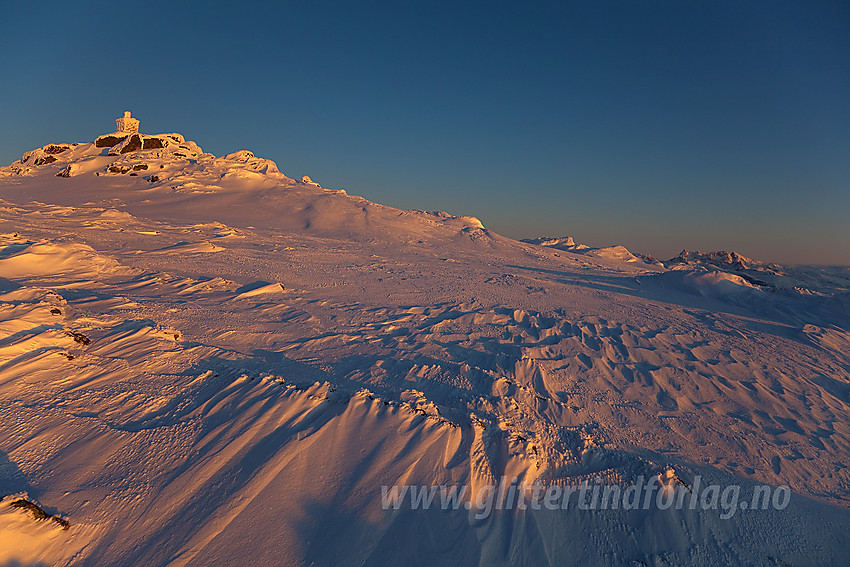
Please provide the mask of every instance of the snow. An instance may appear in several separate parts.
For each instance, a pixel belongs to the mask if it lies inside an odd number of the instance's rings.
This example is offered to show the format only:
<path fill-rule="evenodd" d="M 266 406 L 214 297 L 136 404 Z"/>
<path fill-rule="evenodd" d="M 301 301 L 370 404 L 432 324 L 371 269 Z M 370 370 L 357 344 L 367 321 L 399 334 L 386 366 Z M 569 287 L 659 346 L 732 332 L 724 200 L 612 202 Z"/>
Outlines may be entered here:
<path fill-rule="evenodd" d="M 642 259 L 634 255 L 625 247 L 621 245 L 594 248 L 583 244 L 576 244 L 572 236 L 567 237 L 556 238 L 546 237 L 523 240 L 525 242 L 572 252 L 604 259 L 616 260 L 630 262 L 642 262 Z"/>
<path fill-rule="evenodd" d="M 13 278 L 40 275 L 48 275 L 59 272 L 80 277 L 94 277 L 99 273 L 119 270 L 118 264 L 114 259 L 102 256 L 85 244 L 57 241 L 48 241 L 32 242 L 6 235 L 0 235 L 0 239 L 5 236 L 6 252 L 0 260 L 0 272 L 4 277 Z"/>
<path fill-rule="evenodd" d="M 24 496 L 72 524 L 66 532 L 0 503 L 0 564 L 100 565 L 459 564 L 500 565 L 841 564 L 848 555 L 850 357 L 850 269 L 771 266 L 733 254 L 686 254 L 677 261 L 647 263 L 621 246 L 590 248 L 568 238 L 518 242 L 493 233 L 474 216 L 395 209 L 281 173 L 275 163 L 243 150 L 216 158 L 179 134 L 138 135 L 142 147 L 121 153 L 136 142 L 49 144 L 0 169 L 0 497 Z M 504 477 L 568 486 L 585 481 L 630 486 L 642 477 L 670 482 L 671 474 L 691 484 L 696 476 L 749 493 L 757 484 L 788 485 L 794 494 L 787 509 L 743 511 L 724 521 L 719 510 L 503 510 L 481 519 L 470 510 L 382 510 L 381 485 L 469 485 L 475 495 Z M 161 148 L 143 149 L 150 139 L 161 140 Z"/>
<path fill-rule="evenodd" d="M 26 514 L 9 507 L 10 503 L 21 498 L 27 498 L 27 493 L 13 495 L 0 499 L 0 565 L 28 565 L 33 557 L 37 557 L 46 549 L 52 547 L 63 547 L 72 554 L 79 553 L 89 540 L 86 528 L 75 530 L 73 536 L 53 522 L 44 522 L 36 523 Z"/>

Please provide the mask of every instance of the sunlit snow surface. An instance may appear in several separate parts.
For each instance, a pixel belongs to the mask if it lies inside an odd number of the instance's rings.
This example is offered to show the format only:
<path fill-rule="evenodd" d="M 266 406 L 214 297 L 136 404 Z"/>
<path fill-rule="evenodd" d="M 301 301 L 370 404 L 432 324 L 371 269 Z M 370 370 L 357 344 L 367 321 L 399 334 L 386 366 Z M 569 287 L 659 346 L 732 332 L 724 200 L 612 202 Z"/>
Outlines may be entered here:
<path fill-rule="evenodd" d="M 590 249 L 516 242 L 490 232 L 475 218 L 395 209 L 282 175 L 274 163 L 242 150 L 219 159 L 173 133 L 155 150 L 52 143 L 0 172 L 0 497 L 26 497 L 72 523 L 66 532 L 0 503 L 0 565 L 442 565 L 520 565 L 843 564 L 849 555 L 850 458 L 850 269 L 728 264 L 716 257 L 684 255 L 679 262 L 647 264 L 624 248 Z M 685 481 L 700 475 L 722 485 L 790 485 L 795 496 L 785 510 L 743 511 L 724 521 L 717 510 L 510 510 L 478 520 L 467 510 L 381 510 L 381 485 L 487 485 L 506 475 L 528 482 L 575 484 L 591 478 L 622 485 L 672 469 Z"/>

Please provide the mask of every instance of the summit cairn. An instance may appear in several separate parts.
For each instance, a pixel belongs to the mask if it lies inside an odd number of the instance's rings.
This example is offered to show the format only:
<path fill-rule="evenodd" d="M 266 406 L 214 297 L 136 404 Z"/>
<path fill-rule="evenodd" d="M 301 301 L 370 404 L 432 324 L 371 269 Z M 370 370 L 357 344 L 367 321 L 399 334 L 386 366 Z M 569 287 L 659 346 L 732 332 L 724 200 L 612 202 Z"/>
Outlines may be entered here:
<path fill-rule="evenodd" d="M 138 133 L 140 121 L 137 119 L 132 117 L 130 111 L 125 111 L 123 117 L 117 118 L 116 121 L 116 132 L 123 134 Z"/>

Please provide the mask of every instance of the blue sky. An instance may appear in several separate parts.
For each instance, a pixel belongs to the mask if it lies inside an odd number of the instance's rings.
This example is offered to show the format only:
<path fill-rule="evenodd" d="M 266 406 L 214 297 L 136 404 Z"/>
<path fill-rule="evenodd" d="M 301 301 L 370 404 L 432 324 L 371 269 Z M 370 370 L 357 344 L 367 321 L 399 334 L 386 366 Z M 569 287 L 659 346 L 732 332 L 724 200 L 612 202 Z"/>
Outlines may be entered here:
<path fill-rule="evenodd" d="M 164 3 L 5 3 L 0 21 L 0 61 L 4 75 L 0 90 L 0 161 L 7 165 L 25 151 L 55 141 L 85 141 L 113 128 L 113 119 L 127 108 L 141 119 L 143 132 L 179 131 L 216 155 L 244 148 L 271 159 L 291 178 L 308 174 L 324 186 L 344 189 L 388 205 L 478 215 L 490 229 L 512 237 L 571 235 L 590 245 L 620 244 L 665 258 L 687 249 L 729 249 L 770 262 L 850 263 L 850 2 L 735 1 L 437 2 L 316 2 Z"/>

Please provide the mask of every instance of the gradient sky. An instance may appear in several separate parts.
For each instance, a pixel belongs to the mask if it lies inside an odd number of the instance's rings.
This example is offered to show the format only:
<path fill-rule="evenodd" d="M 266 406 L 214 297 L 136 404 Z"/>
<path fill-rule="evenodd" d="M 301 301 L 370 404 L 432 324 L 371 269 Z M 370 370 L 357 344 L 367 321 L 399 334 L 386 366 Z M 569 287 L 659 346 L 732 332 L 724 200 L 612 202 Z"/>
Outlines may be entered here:
<path fill-rule="evenodd" d="M 290 178 L 307 174 L 326 187 L 342 189 L 388 205 L 475 215 L 494 231 L 516 238 L 565 234 L 591 245 L 621 244 L 666 259 L 685 249 L 732 249 L 757 259 L 790 263 L 850 263 L 850 1 L 659 1 L 641 0 L 565 2 L 323 2 L 309 2 L 136 3 L 4 2 L 0 19 L 0 163 L 9 164 L 27 150 L 52 142 L 88 141 L 114 128 L 114 118 L 127 108 L 140 119 L 142 132 L 180 132 L 217 156 L 244 148 L 275 161 Z"/>

